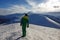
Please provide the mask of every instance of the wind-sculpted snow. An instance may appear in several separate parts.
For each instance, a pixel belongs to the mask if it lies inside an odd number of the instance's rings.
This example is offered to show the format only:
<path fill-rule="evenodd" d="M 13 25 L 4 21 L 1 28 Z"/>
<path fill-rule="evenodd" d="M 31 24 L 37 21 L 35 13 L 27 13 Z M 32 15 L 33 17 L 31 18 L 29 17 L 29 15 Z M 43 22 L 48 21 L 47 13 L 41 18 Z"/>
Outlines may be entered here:
<path fill-rule="evenodd" d="M 60 23 L 59 23 L 55 21 L 49 17 L 45 16 L 47 20 L 48 20 L 53 23 L 59 26 L 60 26 Z"/>
<path fill-rule="evenodd" d="M 54 28 L 59 28 L 60 30 L 60 25 L 56 25 L 56 24 L 52 22 L 47 19 L 46 19 L 45 15 L 42 15 L 34 14 L 29 16 L 30 18 L 30 23 L 32 24 L 44 26 Z M 50 18 L 49 17 L 49 19 L 50 19 Z M 53 21 L 54 21 L 54 20 L 53 19 Z"/>
<path fill-rule="evenodd" d="M 23 38 L 17 39 L 19 40 L 60 40 L 60 29 L 51 28 L 43 26 L 40 26 L 31 24 L 30 24 L 28 29 L 27 27 L 27 36 Z M 14 40 L 18 38 L 19 37 L 23 36 L 22 35 L 22 31 L 21 27 L 19 23 L 13 23 L 15 24 L 4 25 L 0 25 L 0 40 Z"/>
<path fill-rule="evenodd" d="M 60 18 L 49 15 L 44 15 L 55 21 L 59 23 L 60 25 Z"/>

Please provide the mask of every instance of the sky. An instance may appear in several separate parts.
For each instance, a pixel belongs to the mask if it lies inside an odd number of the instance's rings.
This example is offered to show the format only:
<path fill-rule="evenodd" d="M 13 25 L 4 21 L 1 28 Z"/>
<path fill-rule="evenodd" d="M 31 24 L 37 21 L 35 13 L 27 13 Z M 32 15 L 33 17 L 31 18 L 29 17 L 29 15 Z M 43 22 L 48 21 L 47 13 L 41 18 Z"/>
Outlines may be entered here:
<path fill-rule="evenodd" d="M 40 13 L 53 12 L 60 12 L 60 0 L 0 0 L 0 15 L 6 14 L 19 13 L 26 13 L 31 12 L 36 13 Z"/>

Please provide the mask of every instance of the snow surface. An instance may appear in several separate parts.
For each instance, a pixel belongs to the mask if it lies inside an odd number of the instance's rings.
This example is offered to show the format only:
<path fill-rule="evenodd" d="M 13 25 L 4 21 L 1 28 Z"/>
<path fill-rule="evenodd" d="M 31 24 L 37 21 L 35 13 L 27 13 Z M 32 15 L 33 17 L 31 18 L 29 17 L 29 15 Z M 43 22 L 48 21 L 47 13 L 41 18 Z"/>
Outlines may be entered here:
<path fill-rule="evenodd" d="M 28 29 L 27 27 L 27 36 L 23 38 L 18 39 L 20 40 L 60 40 L 60 29 L 52 28 L 47 27 L 43 26 L 40 26 L 31 24 L 30 24 Z M 21 27 L 19 23 L 13 23 L 15 24 L 4 25 L 0 25 L 0 40 L 14 40 L 21 36 L 22 36 L 22 31 Z"/>
<path fill-rule="evenodd" d="M 48 20 L 53 23 L 59 26 L 60 26 L 60 24 L 47 17 L 45 16 L 47 20 Z"/>

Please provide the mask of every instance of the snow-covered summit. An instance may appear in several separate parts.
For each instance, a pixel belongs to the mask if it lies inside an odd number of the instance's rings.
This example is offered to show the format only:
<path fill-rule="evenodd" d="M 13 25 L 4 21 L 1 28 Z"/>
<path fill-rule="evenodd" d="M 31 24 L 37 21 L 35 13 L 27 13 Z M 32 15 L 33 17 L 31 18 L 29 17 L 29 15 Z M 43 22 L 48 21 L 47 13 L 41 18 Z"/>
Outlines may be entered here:
<path fill-rule="evenodd" d="M 51 28 L 43 26 L 40 26 L 31 24 L 30 24 L 28 29 L 27 27 L 27 36 L 25 38 L 21 38 L 18 40 L 60 40 L 60 29 Z M 21 27 L 19 23 L 13 23 L 15 24 L 4 25 L 0 25 L 0 40 L 14 40 L 21 36 L 22 36 L 22 31 Z"/>

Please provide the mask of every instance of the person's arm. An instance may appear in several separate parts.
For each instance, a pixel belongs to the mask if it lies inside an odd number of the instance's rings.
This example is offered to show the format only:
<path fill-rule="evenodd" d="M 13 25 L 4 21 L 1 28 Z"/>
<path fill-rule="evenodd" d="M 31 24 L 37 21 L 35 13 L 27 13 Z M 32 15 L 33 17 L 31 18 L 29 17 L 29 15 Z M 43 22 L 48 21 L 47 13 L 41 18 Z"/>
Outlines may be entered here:
<path fill-rule="evenodd" d="M 22 19 L 21 17 L 20 26 L 22 25 Z"/>

